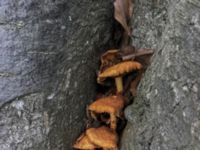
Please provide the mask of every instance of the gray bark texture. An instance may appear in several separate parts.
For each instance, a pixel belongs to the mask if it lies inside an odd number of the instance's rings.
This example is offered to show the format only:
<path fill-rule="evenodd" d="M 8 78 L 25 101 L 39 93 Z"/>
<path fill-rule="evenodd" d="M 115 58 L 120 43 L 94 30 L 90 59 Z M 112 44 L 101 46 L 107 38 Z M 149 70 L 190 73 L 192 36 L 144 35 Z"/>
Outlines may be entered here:
<path fill-rule="evenodd" d="M 73 142 L 85 128 L 85 113 L 86 105 L 92 101 L 94 97 L 96 88 L 96 73 L 98 66 L 98 56 L 107 46 L 112 37 L 113 13 L 112 0 L 16 0 L 0 0 L 0 150 L 70 150 Z"/>
<path fill-rule="evenodd" d="M 200 65 L 200 0 L 154 0 L 150 1 L 144 0 L 135 0 L 134 4 L 133 31 L 133 44 L 139 47 L 153 48 L 156 50 L 154 56 L 153 56 L 151 65 L 146 72 L 139 86 L 137 98 L 134 101 L 125 111 L 125 115 L 128 120 L 128 123 L 123 133 L 120 150 L 200 150 Z"/>

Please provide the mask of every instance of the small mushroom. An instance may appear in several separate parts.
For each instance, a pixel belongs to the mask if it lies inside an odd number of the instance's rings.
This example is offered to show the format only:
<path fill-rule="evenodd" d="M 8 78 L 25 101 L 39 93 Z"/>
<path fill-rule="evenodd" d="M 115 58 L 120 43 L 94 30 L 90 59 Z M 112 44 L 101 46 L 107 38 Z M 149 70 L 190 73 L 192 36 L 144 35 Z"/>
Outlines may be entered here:
<path fill-rule="evenodd" d="M 109 68 L 105 70 L 101 73 L 99 75 L 97 80 L 99 83 L 106 79 L 106 78 L 111 77 L 115 78 L 115 82 L 118 94 L 119 92 L 120 94 L 123 90 L 123 85 L 122 76 L 127 73 L 128 73 L 134 70 L 138 70 L 142 68 L 142 66 L 139 62 L 133 61 L 124 61 L 126 62 L 122 62 L 113 66 L 112 66 Z"/>
<path fill-rule="evenodd" d="M 104 150 L 117 150 L 118 137 L 116 132 L 113 130 L 107 127 L 103 126 L 102 126 L 98 128 L 90 128 L 86 130 L 86 134 L 91 142 L 96 145 L 103 149 Z"/>
<path fill-rule="evenodd" d="M 99 147 L 92 143 L 89 139 L 85 134 L 84 132 L 76 141 L 74 145 L 73 144 L 73 148 L 77 149 L 86 150 L 95 150 L 95 148 L 99 148 Z"/>
<path fill-rule="evenodd" d="M 123 97 L 119 95 L 120 96 L 110 96 L 102 98 L 99 99 L 95 101 L 90 105 L 89 105 L 88 109 L 91 113 L 91 115 L 94 119 L 95 117 L 95 113 L 108 113 L 110 116 L 110 127 L 115 130 L 117 125 L 117 117 L 121 117 L 120 116 L 122 112 L 123 107 L 124 109 L 124 102 Z"/>

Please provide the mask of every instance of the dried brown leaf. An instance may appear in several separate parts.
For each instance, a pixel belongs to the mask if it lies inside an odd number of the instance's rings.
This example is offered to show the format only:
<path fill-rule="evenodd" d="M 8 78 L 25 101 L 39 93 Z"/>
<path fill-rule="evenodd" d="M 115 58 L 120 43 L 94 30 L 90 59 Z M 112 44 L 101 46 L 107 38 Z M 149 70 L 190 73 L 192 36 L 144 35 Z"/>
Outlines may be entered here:
<path fill-rule="evenodd" d="M 140 57 L 146 55 L 151 56 L 152 55 L 154 51 L 151 49 L 142 48 L 140 49 L 136 50 L 138 51 L 134 51 L 131 53 L 132 52 L 128 53 L 124 53 L 122 57 L 123 62 L 124 61 L 129 60 L 133 60 L 137 57 Z"/>
<path fill-rule="evenodd" d="M 134 46 L 130 45 L 126 46 L 121 48 L 122 53 L 121 51 L 121 56 L 122 58 L 120 59 L 123 59 L 123 55 L 124 56 L 136 53 L 136 50 Z"/>
<path fill-rule="evenodd" d="M 109 50 L 102 55 L 101 57 L 101 61 L 100 72 L 104 71 L 105 69 L 115 64 L 120 62 L 121 61 L 120 54 L 118 49 L 112 49 L 114 50 Z"/>
<path fill-rule="evenodd" d="M 132 0 L 115 0 L 114 5 L 115 10 L 114 15 L 115 19 L 122 25 L 124 29 L 130 37 L 131 33 L 131 30 L 129 25 L 129 21 L 132 15 L 133 7 Z"/>
<path fill-rule="evenodd" d="M 139 49 L 138 49 L 136 53 L 135 60 L 141 63 L 142 64 L 144 69 L 148 67 L 150 65 L 150 61 L 153 54 L 153 50 L 152 49 L 148 49 L 143 48 Z"/>

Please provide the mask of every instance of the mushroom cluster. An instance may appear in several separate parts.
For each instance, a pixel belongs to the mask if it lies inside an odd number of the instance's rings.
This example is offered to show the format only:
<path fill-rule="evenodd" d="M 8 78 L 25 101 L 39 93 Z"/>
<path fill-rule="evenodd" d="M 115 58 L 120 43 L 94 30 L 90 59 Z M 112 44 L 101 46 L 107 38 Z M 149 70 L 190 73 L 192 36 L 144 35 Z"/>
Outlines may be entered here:
<path fill-rule="evenodd" d="M 114 17 L 121 25 L 124 30 L 122 32 L 122 39 L 120 49 L 116 49 L 110 50 L 104 53 L 101 57 L 101 63 L 100 70 L 98 74 L 97 81 L 99 84 L 103 85 L 109 81 L 110 79 L 114 78 L 116 90 L 108 94 L 108 92 L 103 94 L 103 97 L 99 98 L 89 105 L 87 110 L 88 114 L 91 120 L 99 123 L 98 127 L 94 127 L 91 123 L 84 133 L 78 138 L 72 148 L 83 150 L 93 150 L 97 149 L 110 150 L 118 150 L 119 129 L 119 125 L 120 121 L 124 120 L 123 116 L 123 112 L 124 108 L 127 103 L 125 100 L 127 99 L 125 95 L 126 91 L 126 87 L 130 87 L 130 91 L 133 97 L 136 95 L 136 89 L 139 82 L 145 70 L 149 63 L 150 58 L 153 53 L 153 49 L 144 49 L 146 48 L 137 49 L 133 46 L 131 46 L 131 29 L 130 21 L 132 14 L 132 0 L 114 0 Z M 126 80 L 128 84 L 123 83 L 123 75 Z M 137 74 L 135 78 L 133 78 L 132 72 Z M 127 79 L 130 77 L 131 81 Z M 127 86 L 124 87 L 124 85 L 129 85 Z"/>
<path fill-rule="evenodd" d="M 107 58 L 107 63 L 103 63 L 101 64 L 104 65 L 108 65 L 106 66 L 102 66 L 100 67 L 105 69 L 100 70 L 100 71 L 97 78 L 97 82 L 101 84 L 105 82 L 107 78 L 114 78 L 115 80 L 115 84 L 116 88 L 115 92 L 110 95 L 99 98 L 89 105 L 87 111 L 91 119 L 98 121 L 102 123 L 99 127 L 93 127 L 89 128 L 83 133 L 81 135 L 77 140 L 73 146 L 73 148 L 77 149 L 86 150 L 93 150 L 97 149 L 110 150 L 117 150 L 118 140 L 117 128 L 118 122 L 120 118 L 123 118 L 123 110 L 125 106 L 125 98 L 123 94 L 123 76 L 131 72 L 141 70 L 142 66 L 139 62 L 131 60 L 125 61 L 124 62 L 121 58 L 121 62 L 118 61 L 112 61 L 114 60 L 116 56 L 117 55 L 110 57 L 105 57 L 104 53 L 102 61 L 105 62 Z M 98 116 L 102 117 L 104 114 L 108 114 L 109 117 L 102 119 L 98 120 Z M 108 51 L 107 55 L 113 55 L 113 52 L 119 52 L 111 50 L 111 52 Z M 110 64 L 109 60 L 114 62 L 111 62 Z"/>

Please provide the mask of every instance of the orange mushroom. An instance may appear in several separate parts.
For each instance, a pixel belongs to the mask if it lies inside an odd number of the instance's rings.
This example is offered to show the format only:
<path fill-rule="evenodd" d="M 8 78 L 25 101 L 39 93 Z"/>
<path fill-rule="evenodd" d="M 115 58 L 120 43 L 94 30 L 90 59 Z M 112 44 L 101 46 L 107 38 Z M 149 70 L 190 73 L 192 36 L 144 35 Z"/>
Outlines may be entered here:
<path fill-rule="evenodd" d="M 88 109 L 90 112 L 92 117 L 95 118 L 95 113 L 108 113 L 110 116 L 110 126 L 112 129 L 116 129 L 117 123 L 117 117 L 121 117 L 120 116 L 122 112 L 123 106 L 124 108 L 124 101 L 122 96 L 110 96 L 102 98 L 101 98 L 95 101 L 90 105 L 89 105 Z"/>
<path fill-rule="evenodd" d="M 118 94 L 119 92 L 120 94 L 123 90 L 123 85 L 122 76 L 125 74 L 130 72 L 134 70 L 138 70 L 142 68 L 142 66 L 139 62 L 133 61 L 124 61 L 126 62 L 122 62 L 113 66 L 112 66 L 109 68 L 105 70 L 101 73 L 99 75 L 97 79 L 98 83 L 100 83 L 104 80 L 109 77 L 111 77 L 115 78 L 115 82 Z"/>
<path fill-rule="evenodd" d="M 99 147 L 92 143 L 89 139 L 85 134 L 84 132 L 77 140 L 73 146 L 73 148 L 77 149 L 88 150 L 95 150 L 95 148 L 99 148 Z"/>
<path fill-rule="evenodd" d="M 117 150 L 118 137 L 116 132 L 113 130 L 107 127 L 103 126 L 102 127 L 96 128 L 90 128 L 86 130 L 86 134 L 91 142 L 96 145 L 103 149 L 104 150 Z"/>

